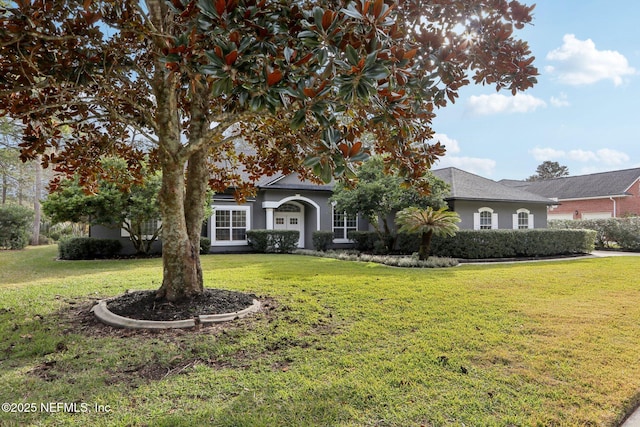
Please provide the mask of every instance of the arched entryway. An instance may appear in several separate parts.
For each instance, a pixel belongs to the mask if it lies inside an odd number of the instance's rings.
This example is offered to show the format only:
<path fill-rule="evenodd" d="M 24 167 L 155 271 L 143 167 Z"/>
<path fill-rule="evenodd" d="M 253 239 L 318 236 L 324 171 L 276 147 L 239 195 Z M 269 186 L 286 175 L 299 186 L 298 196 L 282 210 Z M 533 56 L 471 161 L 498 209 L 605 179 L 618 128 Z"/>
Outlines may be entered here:
<path fill-rule="evenodd" d="M 299 231 L 300 235 L 298 243 L 298 248 L 304 248 L 304 235 L 305 231 L 304 220 L 305 217 L 304 212 L 304 205 L 296 202 L 287 202 L 275 209 L 274 216 L 274 229 L 279 230 L 292 230 Z"/>
<path fill-rule="evenodd" d="M 295 195 L 284 198 L 278 201 L 266 201 L 262 203 L 266 216 L 265 221 L 267 229 L 297 229 L 300 233 L 300 238 L 298 247 L 305 248 L 305 237 L 308 227 L 315 231 L 320 229 L 320 206 L 313 200 L 300 195 Z M 315 208 L 315 214 L 316 224 L 309 223 L 310 215 Z M 310 213 L 305 211 L 311 209 Z M 308 219 L 305 223 L 305 217 Z"/>

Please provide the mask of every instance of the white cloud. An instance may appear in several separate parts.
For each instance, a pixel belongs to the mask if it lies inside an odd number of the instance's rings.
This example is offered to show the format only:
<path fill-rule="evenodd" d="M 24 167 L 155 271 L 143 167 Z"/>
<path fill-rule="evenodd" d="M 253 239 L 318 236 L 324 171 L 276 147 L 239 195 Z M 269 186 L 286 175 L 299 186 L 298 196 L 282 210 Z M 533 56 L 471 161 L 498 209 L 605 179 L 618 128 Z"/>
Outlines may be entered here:
<path fill-rule="evenodd" d="M 456 167 L 462 170 L 486 177 L 492 176 L 496 166 L 496 160 L 485 158 L 463 157 L 451 157 L 448 159 L 450 162 L 450 166 Z"/>
<path fill-rule="evenodd" d="M 536 147 L 528 152 L 533 156 L 535 160 L 542 161 L 552 160 L 564 157 L 565 156 L 565 152 L 561 150 L 557 150 L 552 148 L 544 148 Z"/>
<path fill-rule="evenodd" d="M 596 152 L 601 161 L 607 165 L 614 165 L 616 166 L 621 165 L 629 161 L 630 157 L 626 153 L 611 149 L 601 149 Z"/>
<path fill-rule="evenodd" d="M 561 92 L 559 97 L 551 96 L 550 101 L 551 105 L 558 108 L 563 107 L 567 107 L 571 105 L 568 100 L 568 98 L 566 94 Z"/>
<path fill-rule="evenodd" d="M 595 151 L 578 149 L 568 151 L 558 150 L 549 147 L 543 148 L 537 147 L 528 151 L 536 161 L 545 161 L 550 160 L 555 161 L 564 159 L 584 163 L 592 162 L 599 163 L 609 166 L 620 166 L 630 161 L 630 156 L 623 152 L 616 150 L 606 148 Z"/>
<path fill-rule="evenodd" d="M 572 150 L 567 153 L 566 157 L 571 160 L 582 162 L 585 162 L 598 160 L 598 156 L 594 152 L 578 149 L 576 150 Z"/>
<path fill-rule="evenodd" d="M 590 39 L 582 41 L 578 39 L 572 34 L 566 34 L 563 38 L 563 45 L 547 54 L 546 59 L 555 62 L 556 65 L 546 67 L 546 71 L 555 75 L 561 83 L 572 85 L 586 85 L 595 83 L 601 80 L 611 80 L 617 86 L 622 84 L 625 76 L 636 74 L 635 68 L 629 66 L 627 59 L 617 51 L 605 50 L 597 50 L 594 42 Z"/>
<path fill-rule="evenodd" d="M 445 134 L 436 133 L 433 139 L 442 143 L 446 147 L 447 151 L 445 155 L 436 162 L 434 169 L 450 167 L 454 167 L 483 176 L 489 176 L 493 175 L 496 165 L 496 160 L 485 158 L 479 158 L 464 156 L 457 156 L 452 154 L 457 154 L 462 151 L 459 142 Z"/>
<path fill-rule="evenodd" d="M 503 113 L 525 113 L 534 111 L 540 107 L 546 107 L 546 102 L 529 94 L 518 93 L 514 96 L 508 96 L 500 94 L 483 95 L 470 97 L 467 106 L 468 110 L 475 115 L 489 115 Z"/>
<path fill-rule="evenodd" d="M 445 146 L 447 154 L 453 154 L 461 152 L 460 146 L 457 140 L 451 138 L 445 134 L 436 133 L 433 137 L 433 141 L 438 141 Z"/>

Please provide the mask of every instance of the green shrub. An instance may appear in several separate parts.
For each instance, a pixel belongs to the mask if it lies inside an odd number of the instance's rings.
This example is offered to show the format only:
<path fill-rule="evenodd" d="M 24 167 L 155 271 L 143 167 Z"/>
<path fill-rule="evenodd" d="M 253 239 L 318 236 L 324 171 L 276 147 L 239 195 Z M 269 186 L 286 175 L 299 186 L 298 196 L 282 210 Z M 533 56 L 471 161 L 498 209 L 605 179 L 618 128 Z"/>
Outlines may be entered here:
<path fill-rule="evenodd" d="M 540 257 L 581 253 L 590 253 L 594 248 L 595 232 L 588 230 L 570 230 L 530 229 L 528 230 L 459 230 L 455 236 L 449 237 L 433 236 L 431 244 L 431 251 L 434 256 L 468 259 L 534 257 Z M 378 234 L 370 231 L 350 232 L 349 237 L 354 241 L 355 249 L 361 252 L 376 253 L 376 249 L 383 247 Z M 420 238 L 418 234 L 398 233 L 396 241 L 395 253 L 407 255 L 417 252 L 420 244 Z"/>
<path fill-rule="evenodd" d="M 538 229 L 536 230 L 460 230 L 455 236 L 444 238 L 435 235 L 432 241 L 432 251 L 435 255 L 469 259 L 532 257 L 541 257 L 572 254 L 589 253 L 594 250 L 595 230 L 564 230 Z"/>
<path fill-rule="evenodd" d="M 314 231 L 312 237 L 314 248 L 319 251 L 324 251 L 328 250 L 331 246 L 333 242 L 334 234 L 332 231 Z"/>
<path fill-rule="evenodd" d="M 377 232 L 371 231 L 349 231 L 347 237 L 354 242 L 354 247 L 357 251 L 364 252 L 373 252 L 377 242 L 381 241 Z"/>
<path fill-rule="evenodd" d="M 255 251 L 263 253 L 273 252 L 282 253 L 288 253 L 293 251 L 297 248 L 297 244 L 299 239 L 299 231 L 295 230 L 250 230 L 246 233 L 249 244 Z"/>
<path fill-rule="evenodd" d="M 595 247 L 599 249 L 606 248 L 610 248 L 616 245 L 621 249 L 635 251 L 640 251 L 640 217 L 629 217 L 625 218 L 614 218 L 587 220 L 555 220 L 549 221 L 549 227 L 555 229 L 587 229 L 596 231 Z"/>
<path fill-rule="evenodd" d="M 204 237 L 200 237 L 200 254 L 206 254 L 210 253 L 211 247 L 211 242 L 210 238 Z"/>
<path fill-rule="evenodd" d="M 401 254 L 411 254 L 415 253 L 419 251 L 420 243 L 420 236 L 415 233 L 400 233 L 397 235 L 396 244 L 397 252 Z"/>
<path fill-rule="evenodd" d="M 0 249 L 18 250 L 26 247 L 29 241 L 29 230 L 32 224 L 34 215 L 33 210 L 19 205 L 2 205 L 0 208 Z"/>
<path fill-rule="evenodd" d="M 122 245 L 120 241 L 116 239 L 101 239 L 86 237 L 79 237 L 62 240 L 58 243 L 59 259 L 70 260 L 84 260 L 102 258 L 113 258 L 117 256 L 122 249 Z"/>

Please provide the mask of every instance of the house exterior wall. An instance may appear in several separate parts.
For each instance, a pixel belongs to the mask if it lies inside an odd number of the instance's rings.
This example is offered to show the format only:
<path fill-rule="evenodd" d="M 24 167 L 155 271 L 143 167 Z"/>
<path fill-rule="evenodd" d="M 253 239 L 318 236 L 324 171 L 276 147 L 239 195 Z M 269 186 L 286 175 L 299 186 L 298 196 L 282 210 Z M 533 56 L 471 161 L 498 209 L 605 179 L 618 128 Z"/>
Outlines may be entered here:
<path fill-rule="evenodd" d="M 549 219 L 571 219 L 616 218 L 628 216 L 636 216 L 640 215 L 640 179 L 632 184 L 627 191 L 628 195 L 615 197 L 606 197 L 589 199 L 567 200 L 559 200 L 558 205 L 549 207 Z"/>
<path fill-rule="evenodd" d="M 120 227 L 108 227 L 101 225 L 94 225 L 90 227 L 90 236 L 94 238 L 105 239 L 113 239 L 121 241 L 122 246 L 121 255 L 132 255 L 136 253 L 132 241 L 127 237 L 122 237 L 122 233 Z M 152 244 L 151 253 L 161 253 L 162 249 L 162 245 L 159 239 Z"/>
<path fill-rule="evenodd" d="M 591 199 L 567 200 L 559 200 L 558 205 L 554 206 L 549 209 L 549 219 L 553 219 L 554 215 L 564 218 L 570 218 L 575 220 L 593 218 L 597 216 L 602 217 L 613 217 L 636 216 L 640 215 L 640 180 L 636 180 L 627 190 L 628 196 L 595 198 Z"/>
<path fill-rule="evenodd" d="M 546 206 L 541 204 L 531 204 L 515 202 L 500 202 L 486 201 L 464 200 L 450 200 L 448 203 L 450 209 L 456 212 L 460 215 L 461 221 L 458 225 L 461 229 L 474 229 L 475 222 L 474 218 L 474 214 L 478 213 L 483 208 L 488 208 L 492 210 L 493 214 L 497 214 L 497 229 L 514 229 L 513 215 L 520 209 L 527 209 L 533 216 L 533 228 L 547 228 L 547 215 Z"/>
<path fill-rule="evenodd" d="M 301 205 L 304 211 L 303 248 L 308 249 L 314 249 L 313 242 L 313 233 L 318 230 L 333 231 L 333 209 L 329 199 L 333 192 L 326 190 L 310 190 L 266 188 L 259 191 L 255 198 L 242 205 L 237 204 L 230 196 L 214 198 L 213 206 L 219 209 L 233 209 L 241 207 L 248 211 L 249 219 L 248 229 L 264 229 L 275 228 L 273 223 L 277 208 L 286 203 Z M 216 242 L 214 238 L 214 217 L 212 216 L 206 225 L 206 236 L 211 238 L 212 243 L 210 253 L 251 252 L 251 247 L 245 242 L 238 244 L 232 244 L 228 242 Z M 365 230 L 369 227 L 365 220 L 359 219 L 358 224 L 358 230 Z M 352 246 L 351 243 L 334 243 L 333 248 L 347 248 Z"/>

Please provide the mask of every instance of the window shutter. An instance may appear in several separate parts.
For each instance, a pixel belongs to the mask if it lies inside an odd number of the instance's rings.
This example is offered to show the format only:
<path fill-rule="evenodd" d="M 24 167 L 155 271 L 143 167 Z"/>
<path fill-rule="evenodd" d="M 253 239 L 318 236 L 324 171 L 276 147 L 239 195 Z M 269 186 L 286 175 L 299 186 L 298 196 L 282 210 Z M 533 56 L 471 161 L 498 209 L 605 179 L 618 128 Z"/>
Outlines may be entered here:
<path fill-rule="evenodd" d="M 533 229 L 534 229 L 534 216 L 533 214 L 529 214 L 528 219 L 528 228 Z"/>
<path fill-rule="evenodd" d="M 517 213 L 512 215 L 512 223 L 513 221 L 512 227 L 513 229 L 517 229 L 519 228 L 518 219 L 518 215 Z"/>
<path fill-rule="evenodd" d="M 481 213 L 477 212 L 473 214 L 473 229 L 475 230 L 479 230 L 480 228 L 480 214 Z"/>
<path fill-rule="evenodd" d="M 492 221 L 491 228 L 494 229 L 498 229 L 498 215 L 497 213 L 493 213 L 492 216 Z"/>

